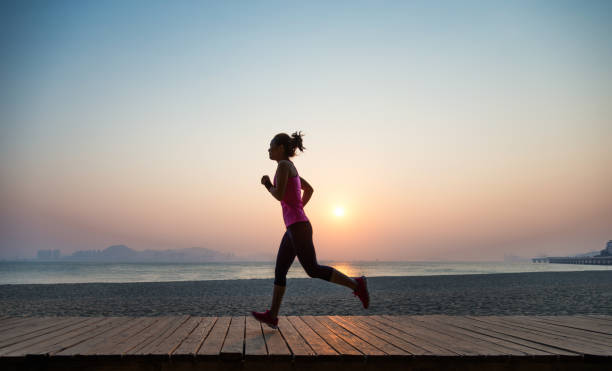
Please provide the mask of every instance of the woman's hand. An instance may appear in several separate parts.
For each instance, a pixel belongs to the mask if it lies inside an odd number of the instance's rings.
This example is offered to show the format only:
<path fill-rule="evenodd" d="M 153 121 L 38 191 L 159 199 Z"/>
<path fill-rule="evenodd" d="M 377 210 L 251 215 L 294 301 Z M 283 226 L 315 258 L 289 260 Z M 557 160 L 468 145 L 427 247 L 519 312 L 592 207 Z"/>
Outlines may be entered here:
<path fill-rule="evenodd" d="M 261 184 L 263 184 L 268 190 L 272 185 L 272 183 L 268 175 L 264 175 L 261 179 Z"/>

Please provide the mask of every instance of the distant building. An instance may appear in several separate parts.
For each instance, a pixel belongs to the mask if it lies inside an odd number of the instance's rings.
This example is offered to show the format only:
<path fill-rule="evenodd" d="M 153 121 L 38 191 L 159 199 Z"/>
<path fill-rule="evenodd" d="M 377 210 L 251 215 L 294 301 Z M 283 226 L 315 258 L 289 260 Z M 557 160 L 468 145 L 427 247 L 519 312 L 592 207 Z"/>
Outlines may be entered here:
<path fill-rule="evenodd" d="M 61 254 L 59 249 L 56 249 L 52 250 L 38 250 L 37 255 L 37 259 L 40 260 L 59 260 Z"/>
<path fill-rule="evenodd" d="M 612 240 L 611 240 L 607 242 L 606 247 L 605 249 L 601 250 L 600 256 L 612 256 Z"/>

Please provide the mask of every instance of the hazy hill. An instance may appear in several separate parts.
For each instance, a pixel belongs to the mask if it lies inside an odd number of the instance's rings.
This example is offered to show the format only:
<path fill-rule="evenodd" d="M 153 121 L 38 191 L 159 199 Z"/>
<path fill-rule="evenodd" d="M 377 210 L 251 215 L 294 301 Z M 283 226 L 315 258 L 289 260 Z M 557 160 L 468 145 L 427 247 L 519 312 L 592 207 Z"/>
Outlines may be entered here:
<path fill-rule="evenodd" d="M 206 248 L 196 247 L 179 249 L 157 250 L 152 250 L 148 249 L 143 251 L 134 250 L 124 245 L 114 245 L 102 250 L 84 250 L 75 252 L 67 256 L 61 256 L 56 260 L 65 261 L 83 261 L 106 262 L 212 262 L 216 261 L 223 262 L 240 260 L 232 253 L 224 253 Z"/>

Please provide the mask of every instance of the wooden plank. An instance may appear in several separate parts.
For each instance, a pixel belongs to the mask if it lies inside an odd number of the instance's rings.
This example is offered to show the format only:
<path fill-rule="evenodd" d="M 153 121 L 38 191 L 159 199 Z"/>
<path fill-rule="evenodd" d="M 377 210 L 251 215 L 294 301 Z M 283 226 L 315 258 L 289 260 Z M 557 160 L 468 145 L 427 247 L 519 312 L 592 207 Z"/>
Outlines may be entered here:
<path fill-rule="evenodd" d="M 612 327 L 612 321 L 602 318 L 598 318 L 594 316 L 588 316 L 585 315 L 581 316 L 573 316 L 571 317 L 583 319 L 597 325 L 606 330 L 606 333 L 610 328 L 611 325 Z"/>
<path fill-rule="evenodd" d="M 383 321 L 376 320 L 370 316 L 357 316 L 358 319 L 378 329 L 406 342 L 410 343 L 421 348 L 425 349 L 433 354 L 448 356 L 457 356 L 457 353 L 438 345 L 436 342 L 431 342 L 426 339 L 417 336 L 398 327 L 395 327 Z M 392 344 L 397 344 L 397 341 Z"/>
<path fill-rule="evenodd" d="M 433 316 L 382 316 L 388 319 L 395 319 L 399 321 L 407 321 L 418 324 L 431 330 L 450 337 L 456 339 L 455 341 L 468 344 L 481 354 L 489 356 L 496 355 L 512 355 L 517 356 L 526 355 L 526 353 L 512 347 L 508 347 L 502 344 L 496 339 L 468 332 L 469 331 L 459 330 L 442 322 L 437 318 Z"/>
<path fill-rule="evenodd" d="M 13 322 L 8 323 L 0 329 L 1 332 L 0 339 L 5 337 L 3 334 L 10 332 L 14 333 L 20 331 L 21 328 L 26 329 L 31 326 L 35 326 L 41 323 L 57 323 L 61 321 L 64 321 L 70 318 L 74 319 L 77 318 L 88 318 L 86 317 L 75 317 L 77 316 L 69 317 L 45 316 L 40 317 L 34 317 L 20 318 Z"/>
<path fill-rule="evenodd" d="M 171 356 L 194 356 L 197 354 L 198 350 L 210 332 L 218 317 L 197 317 L 201 320 L 198 325 L 182 342 L 172 353 Z"/>
<path fill-rule="evenodd" d="M 90 321 L 85 321 L 73 328 L 69 331 L 62 330 L 49 334 L 37 339 L 36 343 L 30 344 L 26 347 L 15 350 L 6 354 L 10 356 L 37 355 L 46 355 L 60 350 L 74 343 L 82 342 L 87 337 L 95 336 L 99 331 L 108 329 L 107 325 L 113 319 L 109 317 L 92 317 Z"/>
<path fill-rule="evenodd" d="M 494 332 L 486 331 L 479 331 L 470 326 L 465 326 L 466 322 L 457 321 L 463 318 L 460 316 L 431 315 L 429 316 L 415 316 L 414 320 L 422 320 L 431 323 L 435 326 L 436 322 L 445 326 L 444 331 L 452 331 L 460 339 L 466 336 L 477 339 L 485 344 L 493 344 L 501 350 L 507 349 L 509 355 L 544 355 L 559 354 L 555 348 L 545 347 L 541 347 L 537 344 L 531 343 L 527 345 L 522 342 L 515 339 L 509 339 Z"/>
<path fill-rule="evenodd" d="M 607 330 L 609 330 L 612 326 L 612 321 L 606 320 L 608 319 L 598 318 L 594 316 L 580 315 L 582 316 L 566 316 L 572 318 L 579 319 L 583 320 L 606 329 Z M 558 317 L 556 316 L 550 316 L 553 317 Z"/>
<path fill-rule="evenodd" d="M 253 317 L 249 316 L 250 317 L 246 317 L 245 342 L 245 359 L 264 358 L 268 356 L 268 352 L 266 346 L 266 342 L 263 336 L 262 328 L 262 324 Z"/>
<path fill-rule="evenodd" d="M 596 334 L 591 331 L 568 327 L 561 324 L 550 323 L 529 317 L 521 316 L 508 316 L 505 320 L 511 323 L 517 324 L 517 326 L 535 330 L 544 333 L 563 336 L 583 342 L 597 344 L 606 346 L 612 342 L 612 336 L 610 335 L 600 333 Z"/>
<path fill-rule="evenodd" d="M 167 331 L 167 335 L 163 335 L 164 339 L 160 341 L 150 350 L 150 354 L 164 354 L 169 356 L 181 343 L 198 325 L 201 319 L 197 317 L 186 316 L 186 321 L 181 318 L 176 321 L 178 322 L 183 321 L 171 331 Z"/>
<path fill-rule="evenodd" d="M 209 334 L 202 344 L 197 353 L 198 356 L 208 357 L 212 357 L 216 358 L 219 356 L 220 352 L 231 322 L 231 317 L 224 316 L 218 318 Z"/>
<path fill-rule="evenodd" d="M 37 320 L 44 319 L 54 318 L 55 320 L 66 317 L 59 317 L 43 316 L 41 317 L 13 317 L 8 319 L 2 323 L 0 323 L 0 330 L 5 331 L 17 328 L 24 324 L 30 323 Z"/>
<path fill-rule="evenodd" d="M 121 325 L 126 321 L 125 317 L 96 317 L 104 319 L 101 321 L 96 323 L 95 325 L 77 333 L 72 333 L 64 337 L 58 338 L 54 344 L 40 349 L 41 349 L 39 354 L 45 354 L 52 356 L 60 351 L 98 337 L 102 337 L 106 333 Z"/>
<path fill-rule="evenodd" d="M 538 344 L 502 335 L 498 333 L 479 328 L 470 323 L 461 316 L 432 315 L 431 317 L 435 317 L 439 322 L 444 323 L 460 334 L 463 333 L 470 336 L 481 338 L 485 340 L 506 346 L 520 351 L 529 356 L 540 355 L 549 355 L 556 354 L 557 348 L 542 347 L 547 350 L 542 350 L 540 345 Z M 570 355 L 574 353 L 566 353 Z"/>
<path fill-rule="evenodd" d="M 364 355 L 360 351 L 356 349 L 314 318 L 313 316 L 300 316 L 301 319 L 316 333 L 335 350 L 342 358 L 351 359 L 364 359 Z"/>
<path fill-rule="evenodd" d="M 612 322 L 612 316 L 608 315 L 597 315 L 594 314 L 590 315 L 577 315 L 580 317 L 593 318 L 600 319 L 605 321 Z"/>
<path fill-rule="evenodd" d="M 338 324 L 327 316 L 318 316 L 314 318 L 327 327 L 340 338 L 366 356 L 366 358 L 381 356 L 386 356 L 387 354 L 383 351 L 377 348 L 363 339 L 357 336 Z"/>
<path fill-rule="evenodd" d="M 5 324 L 10 322 L 16 318 L 18 317 L 10 316 L 0 316 L 0 330 Z"/>
<path fill-rule="evenodd" d="M 292 354 L 288 346 L 283 337 L 280 329 L 273 329 L 266 326 L 262 326 L 263 335 L 266 345 L 268 352 L 268 357 L 275 360 L 284 359 L 288 360 L 292 359 Z M 280 318 L 279 321 L 280 324 Z"/>
<path fill-rule="evenodd" d="M 146 330 L 142 334 L 141 332 L 142 340 L 137 345 L 125 352 L 125 354 L 134 355 L 143 355 L 156 354 L 153 353 L 156 348 L 164 342 L 165 338 L 169 336 L 190 317 L 187 315 L 178 317 L 176 316 L 169 316 L 159 321 L 159 326 L 155 332 Z"/>
<path fill-rule="evenodd" d="M 413 355 L 432 355 L 433 353 L 410 342 L 402 338 L 400 332 L 393 329 L 389 329 L 390 333 L 378 327 L 379 323 L 370 324 L 365 316 L 351 316 L 349 317 L 342 317 L 347 321 L 354 325 L 387 342 Z"/>
<path fill-rule="evenodd" d="M 34 318 L 49 317 L 51 316 L 5 316 L 3 320 L 0 321 L 0 326 L 3 326 L 5 322 L 6 323 L 9 323 L 16 320 L 30 320 Z"/>
<path fill-rule="evenodd" d="M 381 350 L 382 354 L 390 356 L 406 356 L 411 354 L 379 338 L 351 322 L 350 318 L 339 316 L 329 316 L 329 319 L 349 332 L 351 337 L 357 337 L 377 348 Z"/>
<path fill-rule="evenodd" d="M 565 350 L 539 342 L 510 335 L 497 330 L 489 324 L 476 320 L 474 320 L 466 316 L 459 316 L 454 319 L 454 323 L 460 323 L 462 327 L 470 329 L 472 331 L 477 331 L 493 337 L 498 337 L 511 342 L 515 342 L 526 346 L 553 354 L 568 356 L 574 356 L 580 353 Z"/>
<path fill-rule="evenodd" d="M 171 316 L 166 326 L 152 336 L 150 341 L 143 342 L 140 346 L 130 350 L 129 354 L 134 355 L 148 355 L 152 354 L 161 355 L 169 355 L 171 349 L 179 343 L 182 338 L 176 341 L 175 332 L 181 328 L 185 323 L 189 321 L 190 315 L 184 315 L 182 316 Z"/>
<path fill-rule="evenodd" d="M 0 341 L 3 337 L 3 334 L 8 331 L 12 331 L 20 328 L 26 326 L 31 326 L 34 324 L 42 322 L 47 322 L 51 319 L 59 320 L 67 317 L 58 317 L 42 316 L 35 317 L 21 318 L 15 317 L 7 319 L 4 323 L 0 323 Z"/>
<path fill-rule="evenodd" d="M 4 328 L 6 325 L 16 321 L 20 319 L 26 318 L 30 318 L 31 319 L 33 317 L 27 317 L 7 316 L 2 316 L 4 317 L 0 318 L 0 330 Z"/>
<path fill-rule="evenodd" d="M 61 356 L 88 355 L 92 354 L 91 351 L 105 344 L 122 332 L 137 324 L 138 322 L 137 317 L 117 317 L 113 319 L 116 323 L 111 330 L 98 336 L 89 339 L 77 344 L 75 344 L 52 354 L 54 356 Z"/>
<path fill-rule="evenodd" d="M 537 323 L 532 321 L 526 316 L 512 316 L 496 317 L 484 317 L 485 321 L 492 321 L 501 325 L 509 326 L 517 329 L 525 333 L 532 334 L 536 334 L 544 337 L 558 340 L 577 349 L 582 349 L 591 352 L 596 355 L 612 355 L 612 348 L 609 347 L 607 342 L 603 343 L 598 343 L 588 339 L 576 336 L 570 331 L 555 331 L 549 326 L 542 326 Z M 592 353 L 583 353 L 587 355 Z"/>
<path fill-rule="evenodd" d="M 72 331 L 76 331 L 93 323 L 99 322 L 101 318 L 89 317 L 81 317 L 85 320 L 75 317 L 71 317 L 70 320 L 52 328 L 43 330 L 35 334 L 30 334 L 18 342 L 14 343 L 9 346 L 0 349 L 0 356 L 16 355 L 27 354 L 29 350 L 27 349 L 36 345 L 42 343 L 63 335 Z"/>
<path fill-rule="evenodd" d="M 429 323 L 414 320 L 409 317 L 389 316 L 380 316 L 380 317 L 407 327 L 417 330 L 420 335 L 428 337 L 430 341 L 437 341 L 453 351 L 467 355 L 484 355 L 489 356 L 508 355 L 506 348 L 502 350 L 490 343 L 485 343 L 475 338 L 465 337 L 462 338 L 451 331 L 447 331 L 439 326 L 435 326 Z"/>
<path fill-rule="evenodd" d="M 146 346 L 156 338 L 157 338 L 159 334 L 165 331 L 172 323 L 172 316 L 161 316 L 157 317 L 154 317 L 154 322 L 140 331 L 132 335 L 124 342 L 115 351 L 123 356 L 128 355 L 139 354 L 140 349 Z"/>
<path fill-rule="evenodd" d="M 17 327 L 9 330 L 3 331 L 0 336 L 0 348 L 8 346 L 34 337 L 38 337 L 47 332 L 55 331 L 55 329 L 65 327 L 65 324 L 69 323 L 73 323 L 76 321 L 82 321 L 86 320 L 86 317 L 66 317 L 60 318 L 54 317 L 52 318 L 46 317 L 31 319 L 31 323 L 24 323 Z"/>
<path fill-rule="evenodd" d="M 554 347 L 570 352 L 589 355 L 609 355 L 606 353 L 612 353 L 612 349 L 601 349 L 598 347 L 594 347 L 586 346 L 582 343 L 573 341 L 562 336 L 555 336 L 542 333 L 524 328 L 518 328 L 505 322 L 502 320 L 497 321 L 494 317 L 488 316 L 481 316 L 477 317 L 467 316 L 467 318 L 471 318 L 490 325 L 488 327 L 495 331 L 509 335 Z"/>
<path fill-rule="evenodd" d="M 279 321 L 278 326 L 279 330 L 282 335 L 292 354 L 294 359 L 310 358 L 316 355 L 310 346 L 288 319 L 284 316 L 279 316 Z"/>
<path fill-rule="evenodd" d="M 456 339 L 443 334 L 438 333 L 422 326 L 404 321 L 396 321 L 380 316 L 372 316 L 372 319 L 396 328 L 397 329 L 412 334 L 420 339 L 437 344 L 442 347 L 459 355 L 466 356 L 481 355 L 480 351 L 470 344 L 463 342 L 457 343 Z"/>
<path fill-rule="evenodd" d="M 220 356 L 226 359 L 242 359 L 244 348 L 245 319 L 245 316 L 233 316 L 231 321 L 225 340 L 221 349 Z"/>
<path fill-rule="evenodd" d="M 135 322 L 134 326 L 129 327 L 119 333 L 113 337 L 91 349 L 83 352 L 88 355 L 122 355 L 125 350 L 135 346 L 139 338 L 139 334 L 156 325 L 159 321 L 161 317 L 141 317 L 134 321 Z"/>
<path fill-rule="evenodd" d="M 339 356 L 338 352 L 333 348 L 306 324 L 303 319 L 298 316 L 286 316 L 287 320 L 293 325 L 296 330 L 303 338 L 309 345 L 315 353 L 318 358 L 335 358 Z"/>
<path fill-rule="evenodd" d="M 574 316 L 538 316 L 532 318 L 533 320 L 546 323 L 557 325 L 557 326 L 583 330 L 591 332 L 598 334 L 606 335 L 606 338 L 612 337 L 612 323 L 609 329 L 606 327 L 599 324 L 594 321 L 586 319 L 573 317 Z"/>

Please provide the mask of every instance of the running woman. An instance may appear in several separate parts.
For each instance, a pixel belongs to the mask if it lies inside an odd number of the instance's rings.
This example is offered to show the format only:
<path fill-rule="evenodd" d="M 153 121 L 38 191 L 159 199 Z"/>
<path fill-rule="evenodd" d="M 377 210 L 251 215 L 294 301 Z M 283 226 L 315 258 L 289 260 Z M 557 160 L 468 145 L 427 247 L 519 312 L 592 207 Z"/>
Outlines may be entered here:
<path fill-rule="evenodd" d="M 277 134 L 272 140 L 268 150 L 270 159 L 278 162 L 273 184 L 267 174 L 261 178 L 261 182 L 272 196 L 281 203 L 284 222 L 287 229 L 282 238 L 276 260 L 273 297 L 271 308 L 263 312 L 251 312 L 255 318 L 273 328 L 277 328 L 278 322 L 278 313 L 286 285 L 286 275 L 296 256 L 306 272 L 311 277 L 318 278 L 348 287 L 353 290 L 353 294 L 361 300 L 363 307 L 367 309 L 369 305 L 369 295 L 365 276 L 351 278 L 332 267 L 321 265 L 317 263 L 312 237 L 312 226 L 303 209 L 313 194 L 313 187 L 304 179 L 299 176 L 296 167 L 289 158 L 295 156 L 296 147 L 303 152 L 302 137 L 301 133 L 294 132 L 291 137 L 285 133 Z M 302 198 L 300 190 L 305 190 Z"/>

